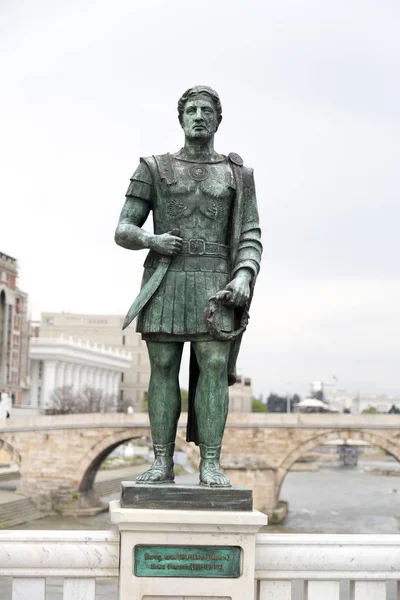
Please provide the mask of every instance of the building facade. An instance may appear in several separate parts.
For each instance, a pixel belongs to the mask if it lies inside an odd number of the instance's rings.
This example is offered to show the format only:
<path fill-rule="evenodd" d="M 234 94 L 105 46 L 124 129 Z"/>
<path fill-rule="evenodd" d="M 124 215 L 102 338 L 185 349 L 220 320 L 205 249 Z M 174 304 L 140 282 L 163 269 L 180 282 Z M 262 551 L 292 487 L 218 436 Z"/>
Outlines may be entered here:
<path fill-rule="evenodd" d="M 28 405 L 39 413 L 54 409 L 54 391 L 65 386 L 72 386 L 73 394 L 78 394 L 88 387 L 101 392 L 105 402 L 106 401 L 116 409 L 121 374 L 130 368 L 131 358 L 130 353 L 113 348 L 108 348 L 87 342 L 59 337 L 61 338 L 32 338 L 30 348 L 30 375 L 31 386 Z"/>
<path fill-rule="evenodd" d="M 329 405 L 337 409 L 342 412 L 348 411 L 354 414 L 359 414 L 367 410 L 374 409 L 381 413 L 388 413 L 393 406 L 399 410 L 400 408 L 400 395 L 375 394 L 362 392 L 354 392 L 338 389 L 329 389 L 324 392 L 325 398 Z"/>
<path fill-rule="evenodd" d="M 229 387 L 229 411 L 237 413 L 248 413 L 252 412 L 252 390 L 251 379 L 238 375 L 237 378 L 236 383 Z"/>
<path fill-rule="evenodd" d="M 10 397 L 14 406 L 23 405 L 23 395 L 29 384 L 28 375 L 28 353 L 29 347 L 28 324 L 28 295 L 17 288 L 17 259 L 0 252 L 0 392 L 6 392 Z"/>
<path fill-rule="evenodd" d="M 146 344 L 135 330 L 135 323 L 122 332 L 123 315 L 93 315 L 70 313 L 46 313 L 41 314 L 40 327 L 34 323 L 34 330 L 40 338 L 52 338 L 61 336 L 70 337 L 74 340 L 86 340 L 128 352 L 132 355 L 130 368 L 122 373 L 119 384 L 118 399 L 119 408 L 125 409 L 131 405 L 136 413 L 143 411 L 150 378 L 150 366 Z M 237 383 L 229 387 L 230 412 L 251 412 L 252 394 L 251 379 L 238 376 Z"/>
<path fill-rule="evenodd" d="M 146 345 L 142 340 L 140 334 L 136 333 L 134 323 L 122 332 L 122 324 L 125 316 L 117 315 L 94 315 L 70 313 L 47 313 L 41 313 L 41 319 L 39 331 L 39 338 L 56 338 L 62 335 L 66 337 L 71 336 L 74 341 L 81 340 L 87 341 L 131 353 L 131 366 L 121 374 L 119 383 L 118 400 L 118 408 L 125 411 L 128 406 L 132 406 L 135 412 L 143 411 L 145 393 L 147 393 L 150 376 L 150 367 Z"/>
<path fill-rule="evenodd" d="M 397 409 L 400 409 L 400 396 L 398 395 L 375 394 L 363 393 L 357 393 L 353 399 L 352 410 L 353 413 L 361 413 L 366 410 L 375 409 L 381 413 L 388 413 L 393 406 Z"/>

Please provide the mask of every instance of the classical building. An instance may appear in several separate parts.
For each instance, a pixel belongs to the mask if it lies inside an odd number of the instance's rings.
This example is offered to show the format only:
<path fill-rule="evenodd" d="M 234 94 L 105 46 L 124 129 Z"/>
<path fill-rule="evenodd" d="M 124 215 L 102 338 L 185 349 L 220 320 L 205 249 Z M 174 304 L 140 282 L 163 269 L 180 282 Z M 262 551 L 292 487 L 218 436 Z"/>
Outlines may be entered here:
<path fill-rule="evenodd" d="M 119 384 L 118 401 L 119 407 L 133 406 L 134 412 L 143 411 L 145 393 L 147 392 L 150 376 L 150 367 L 146 344 L 135 330 L 135 324 L 130 325 L 126 330 L 122 331 L 123 315 L 92 315 L 72 313 L 45 313 L 41 314 L 40 327 L 38 323 L 33 324 L 33 335 L 37 335 L 41 338 L 52 338 L 62 336 L 67 337 L 71 336 L 73 340 L 86 340 L 121 350 L 127 351 L 132 355 L 130 368 L 122 373 Z M 237 383 L 229 387 L 230 412 L 251 412 L 252 392 L 251 379 L 238 376 Z"/>
<path fill-rule="evenodd" d="M 30 348 L 30 376 L 31 386 L 28 406 L 42 412 L 53 408 L 52 395 L 55 389 L 72 384 L 75 394 L 83 390 L 87 386 L 96 390 L 100 390 L 116 407 L 121 375 L 130 367 L 131 361 L 130 353 L 113 348 L 108 348 L 87 342 L 60 337 L 61 338 L 32 338 Z"/>
<path fill-rule="evenodd" d="M 10 396 L 13 405 L 21 405 L 23 401 L 23 393 L 28 387 L 28 351 L 29 345 L 27 315 L 27 295 L 17 288 L 17 259 L 0 252 L 0 392 L 5 392 Z"/>
<path fill-rule="evenodd" d="M 352 413 L 361 413 L 365 410 L 373 408 L 382 413 L 388 413 L 393 406 L 397 409 L 400 409 L 400 396 L 398 395 L 375 394 L 363 393 L 357 393 L 354 398 L 352 406 Z"/>
<path fill-rule="evenodd" d="M 251 379 L 239 375 L 235 384 L 229 387 L 229 412 L 242 413 L 252 412 L 252 392 Z"/>
<path fill-rule="evenodd" d="M 397 409 L 400 409 L 400 395 L 375 394 L 362 392 L 354 392 L 338 389 L 330 389 L 324 392 L 325 398 L 329 405 L 336 408 L 342 412 L 347 410 L 354 414 L 359 414 L 366 410 L 373 409 L 381 413 L 388 413 L 393 406 Z"/>
<path fill-rule="evenodd" d="M 150 374 L 150 368 L 146 345 L 142 340 L 140 334 L 136 333 L 134 323 L 122 332 L 122 324 L 125 316 L 117 315 L 94 315 L 70 313 L 47 313 L 41 313 L 41 321 L 39 331 L 39 338 L 58 337 L 62 335 L 66 337 L 71 336 L 75 340 L 81 339 L 131 353 L 131 367 L 121 374 L 119 385 L 118 404 L 121 409 L 131 405 L 136 413 L 143 410 L 144 396 L 148 389 Z"/>

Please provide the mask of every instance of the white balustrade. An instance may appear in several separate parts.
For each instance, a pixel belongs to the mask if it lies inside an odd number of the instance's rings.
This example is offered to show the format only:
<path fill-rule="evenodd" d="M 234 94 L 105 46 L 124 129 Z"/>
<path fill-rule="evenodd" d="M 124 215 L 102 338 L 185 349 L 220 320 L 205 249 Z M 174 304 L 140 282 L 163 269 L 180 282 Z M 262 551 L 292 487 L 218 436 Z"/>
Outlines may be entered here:
<path fill-rule="evenodd" d="M 45 600 L 45 578 L 14 578 L 12 584 L 12 600 L 24 600 L 28 598 L 31 600 Z"/>
<path fill-rule="evenodd" d="M 386 581 L 357 581 L 352 583 L 351 592 L 351 600 L 386 600 Z"/>
<path fill-rule="evenodd" d="M 397 596 L 400 600 L 400 535 L 339 535 L 259 534 L 257 538 L 256 559 L 256 578 L 259 583 L 259 594 L 257 600 L 297 600 L 297 596 L 292 591 L 292 582 L 299 581 L 303 584 L 304 600 L 341 600 L 340 581 L 350 581 L 350 600 L 388 600 L 386 586 L 386 581 L 397 581 Z"/>
<path fill-rule="evenodd" d="M 388 600 L 396 596 L 387 595 L 386 582 L 392 580 L 392 586 L 397 586 L 397 598 L 400 599 L 400 535 L 333 535 L 261 534 L 257 536 L 256 555 L 256 578 L 257 582 L 255 600 L 297 600 L 301 597 L 305 600 L 342 600 L 339 581 L 349 581 L 351 600 Z M 104 531 L 31 531 L 14 530 L 0 532 L 0 577 L 12 577 L 12 596 L 1 600 L 46 600 L 46 578 L 63 578 L 63 600 L 95 600 L 96 578 L 117 578 L 119 574 L 119 533 Z M 300 596 L 295 591 L 295 586 L 302 586 L 303 592 Z M 118 600 L 114 596 L 108 600 Z"/>
<path fill-rule="evenodd" d="M 119 574 L 119 534 L 107 531 L 32 531 L 13 530 L 9 531 L 0 531 L 0 577 L 12 577 L 12 598 L 1 598 L 1 600 L 46 600 L 46 578 L 64 578 L 62 600 L 95 600 L 95 592 L 96 578 L 117 578 Z"/>
<path fill-rule="evenodd" d="M 72 578 L 64 580 L 63 596 L 63 600 L 95 600 L 95 580 L 90 578 L 80 579 L 75 579 Z"/>
<path fill-rule="evenodd" d="M 291 600 L 292 596 L 291 587 L 291 582 L 283 581 L 260 581 L 260 587 L 259 598 L 262 598 L 264 600 Z"/>
<path fill-rule="evenodd" d="M 340 585 L 338 581 L 315 581 L 311 580 L 305 583 L 305 592 L 306 600 L 321 600 L 322 597 L 325 600 L 340 600 Z"/>

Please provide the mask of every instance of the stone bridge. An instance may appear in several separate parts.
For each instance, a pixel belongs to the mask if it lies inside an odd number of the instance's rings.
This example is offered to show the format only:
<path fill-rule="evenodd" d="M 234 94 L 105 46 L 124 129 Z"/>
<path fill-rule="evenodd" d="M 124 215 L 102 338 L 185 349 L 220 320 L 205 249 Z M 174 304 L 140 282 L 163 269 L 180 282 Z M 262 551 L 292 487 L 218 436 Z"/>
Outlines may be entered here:
<path fill-rule="evenodd" d="M 147 414 L 126 415 L 122 414 L 81 414 L 6 420 L 0 424 L 0 445 L 12 455 L 20 470 L 19 492 L 31 498 L 40 510 L 47 511 L 85 511 L 100 504 L 93 491 L 93 483 L 96 473 L 106 456 L 119 445 L 129 440 L 151 437 Z M 255 507 L 270 513 L 277 507 L 281 487 L 286 475 L 296 461 L 316 447 L 332 440 L 361 440 L 384 450 L 400 461 L 400 415 L 272 414 L 233 414 L 229 417 L 225 435 L 222 460 L 225 471 L 234 483 L 246 485 L 254 490 Z M 177 449 L 186 452 L 193 463 L 198 463 L 198 448 L 185 442 L 185 427 L 186 415 L 183 415 L 178 428 Z"/>

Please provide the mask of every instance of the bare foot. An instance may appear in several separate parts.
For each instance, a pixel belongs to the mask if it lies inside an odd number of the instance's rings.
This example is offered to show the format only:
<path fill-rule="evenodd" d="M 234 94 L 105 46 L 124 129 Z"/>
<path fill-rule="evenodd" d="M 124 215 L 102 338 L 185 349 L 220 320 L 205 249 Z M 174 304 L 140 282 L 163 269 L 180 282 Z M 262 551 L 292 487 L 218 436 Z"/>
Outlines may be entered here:
<path fill-rule="evenodd" d="M 232 487 L 229 478 L 222 472 L 220 467 L 219 460 L 215 459 L 209 459 L 205 458 L 201 459 L 200 466 L 200 484 L 203 485 L 213 487 Z"/>

